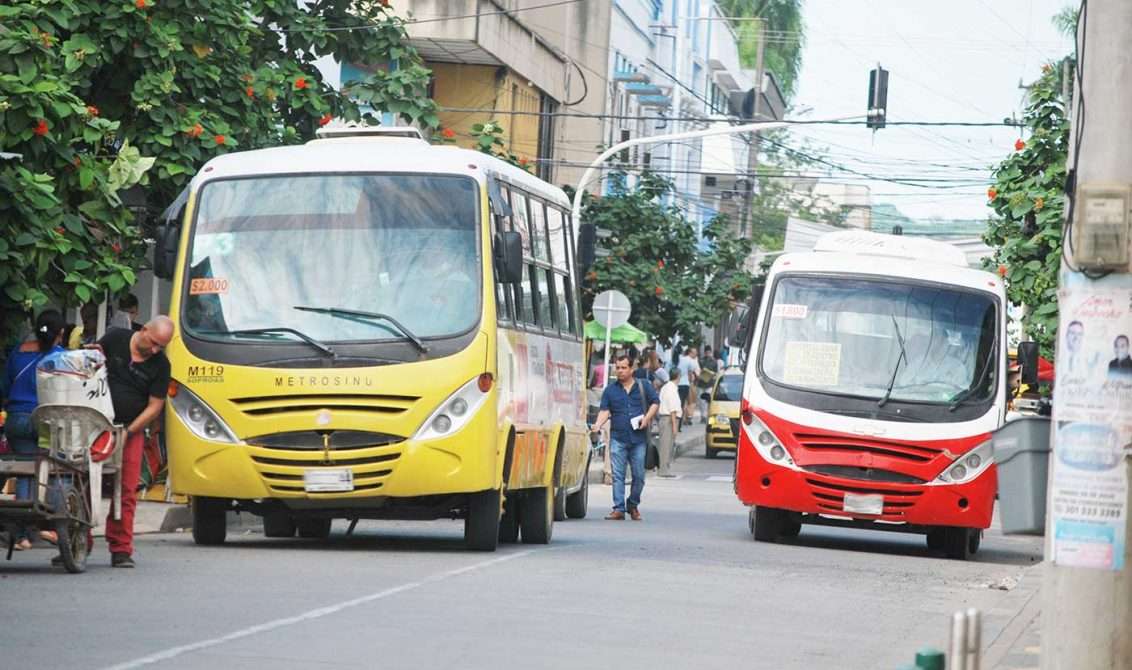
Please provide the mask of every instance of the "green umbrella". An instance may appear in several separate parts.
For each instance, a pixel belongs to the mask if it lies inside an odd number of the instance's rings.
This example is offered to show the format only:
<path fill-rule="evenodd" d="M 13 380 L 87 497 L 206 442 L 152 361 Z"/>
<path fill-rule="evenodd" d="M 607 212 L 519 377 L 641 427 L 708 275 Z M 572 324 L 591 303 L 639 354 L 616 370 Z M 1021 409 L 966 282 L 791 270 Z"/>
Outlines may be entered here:
<path fill-rule="evenodd" d="M 631 324 L 627 323 L 611 330 L 611 341 L 616 343 L 633 344 L 645 344 L 648 340 L 648 335 Z M 593 340 L 604 341 L 606 332 L 605 327 L 594 321 L 585 322 L 584 331 L 585 336 Z"/>

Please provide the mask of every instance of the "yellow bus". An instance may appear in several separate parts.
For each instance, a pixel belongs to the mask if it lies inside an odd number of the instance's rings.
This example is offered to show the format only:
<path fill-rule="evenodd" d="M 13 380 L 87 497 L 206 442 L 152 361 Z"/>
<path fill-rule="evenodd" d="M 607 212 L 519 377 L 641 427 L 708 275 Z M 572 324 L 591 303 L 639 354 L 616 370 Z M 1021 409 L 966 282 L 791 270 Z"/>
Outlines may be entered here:
<path fill-rule="evenodd" d="M 410 129 L 380 132 L 340 128 L 304 145 L 235 153 L 209 160 L 171 209 L 158 233 L 155 269 L 172 280 L 171 316 L 179 326 L 167 352 L 173 375 L 165 421 L 172 489 L 192 497 L 194 541 L 208 546 L 225 542 L 227 510 L 243 510 L 262 516 L 266 536 L 327 538 L 333 519 L 463 519 L 464 540 L 470 549 L 491 551 L 504 542 L 549 543 L 555 520 L 586 516 L 590 448 L 585 423 L 585 390 L 574 227 L 563 191 L 517 168 L 480 152 L 427 144 Z"/>

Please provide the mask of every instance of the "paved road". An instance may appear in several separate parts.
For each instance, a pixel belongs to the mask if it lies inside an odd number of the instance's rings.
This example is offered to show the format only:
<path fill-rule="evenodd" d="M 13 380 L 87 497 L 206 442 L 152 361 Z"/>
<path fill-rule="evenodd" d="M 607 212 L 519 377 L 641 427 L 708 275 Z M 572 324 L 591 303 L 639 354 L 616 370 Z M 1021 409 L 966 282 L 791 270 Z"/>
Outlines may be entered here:
<path fill-rule="evenodd" d="M 961 563 L 929 555 L 921 537 L 809 527 L 788 544 L 756 544 L 747 533 L 745 509 L 736 502 L 728 480 L 734 461 L 726 457 L 709 461 L 694 452 L 677 461 L 678 480 L 649 480 L 642 507 L 644 522 L 606 522 L 608 487 L 593 487 L 589 519 L 557 524 L 550 547 L 509 546 L 492 555 L 464 552 L 459 522 L 360 524 L 356 537 L 346 539 L 340 526 L 328 543 L 268 539 L 250 532 L 219 548 L 194 547 L 186 534 L 146 535 L 139 540 L 136 571 L 110 570 L 102 547 L 86 575 L 68 576 L 47 567 L 47 551 L 25 552 L 0 568 L 0 592 L 5 610 L 0 639 L 5 658 L 27 668 L 143 667 L 232 669 L 351 668 L 729 668 L 881 670 L 909 662 L 916 647 L 944 644 L 951 611 L 974 606 L 986 612 L 988 645 L 1018 612 L 1021 589 L 1003 590 L 1040 559 L 1040 541 L 988 535 L 976 562 Z"/>

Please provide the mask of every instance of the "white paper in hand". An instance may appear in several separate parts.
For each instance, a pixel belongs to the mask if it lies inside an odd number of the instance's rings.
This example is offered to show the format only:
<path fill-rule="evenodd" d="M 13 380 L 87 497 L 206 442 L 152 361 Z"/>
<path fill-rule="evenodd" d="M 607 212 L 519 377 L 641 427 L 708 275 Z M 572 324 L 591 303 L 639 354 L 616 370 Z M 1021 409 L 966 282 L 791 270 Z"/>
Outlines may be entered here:
<path fill-rule="evenodd" d="M 643 415 L 639 415 L 631 418 L 630 420 L 631 428 L 634 430 L 640 430 L 642 425 L 643 419 Z"/>

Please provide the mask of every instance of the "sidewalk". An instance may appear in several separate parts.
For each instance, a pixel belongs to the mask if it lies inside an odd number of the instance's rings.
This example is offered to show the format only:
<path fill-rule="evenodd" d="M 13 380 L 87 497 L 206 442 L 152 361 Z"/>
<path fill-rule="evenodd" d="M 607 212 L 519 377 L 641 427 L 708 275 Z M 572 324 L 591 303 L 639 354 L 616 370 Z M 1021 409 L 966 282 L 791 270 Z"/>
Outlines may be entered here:
<path fill-rule="evenodd" d="M 1040 664 L 1041 642 L 1040 638 L 1041 620 L 1041 596 L 1042 564 L 1037 564 L 1027 569 L 1022 579 L 1011 595 L 1021 606 L 1011 620 L 988 646 L 984 654 L 982 667 L 991 670 L 1038 670 Z"/>

